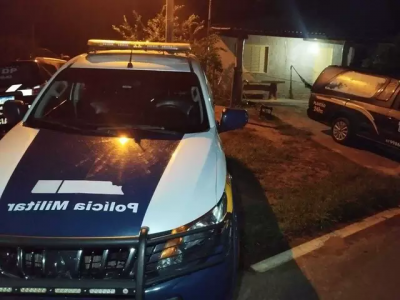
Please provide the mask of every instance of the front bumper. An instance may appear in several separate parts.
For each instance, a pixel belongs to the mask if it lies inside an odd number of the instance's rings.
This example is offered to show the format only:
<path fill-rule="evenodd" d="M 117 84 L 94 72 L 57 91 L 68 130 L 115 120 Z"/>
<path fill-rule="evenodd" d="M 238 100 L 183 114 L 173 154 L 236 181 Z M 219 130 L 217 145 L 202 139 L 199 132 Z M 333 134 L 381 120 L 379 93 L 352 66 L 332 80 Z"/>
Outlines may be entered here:
<path fill-rule="evenodd" d="M 230 256 L 225 262 L 203 270 L 156 285 L 146 289 L 144 298 L 147 300 L 184 300 L 188 299 L 193 300 L 227 300 L 231 298 L 233 287 L 234 273 L 234 257 Z M 60 297 L 48 297 L 34 296 L 30 295 L 16 299 L 43 300 L 60 300 Z M 15 296 L 4 297 L 3 295 L 2 300 L 16 300 Z M 90 297 L 85 299 L 96 300 L 104 300 L 108 298 L 94 298 Z M 119 297 L 113 299 L 138 299 L 136 298 L 129 298 Z M 84 299 L 75 296 L 67 299 Z"/>
<path fill-rule="evenodd" d="M 210 227 L 193 230 L 190 234 L 200 233 L 212 229 L 218 230 L 224 228 L 229 231 L 229 240 L 224 251 L 202 259 L 202 263 L 188 267 L 184 266 L 155 278 L 147 278 L 146 267 L 149 260 L 148 246 L 157 245 L 173 238 L 182 237 L 189 234 L 187 232 L 171 235 L 147 236 L 148 228 L 142 228 L 138 239 L 128 239 L 117 242 L 134 246 L 137 250 L 135 270 L 135 280 L 130 281 L 112 280 L 55 280 L 47 279 L 41 280 L 1 279 L 0 287 L 12 287 L 12 293 L 2 294 L 2 299 L 15 299 L 16 294 L 23 299 L 51 299 L 56 297 L 55 290 L 60 288 L 64 289 L 79 288 L 82 292 L 78 295 L 71 295 L 61 294 L 62 297 L 71 296 L 67 299 L 81 299 L 82 297 L 94 299 L 99 296 L 91 294 L 90 289 L 112 289 L 116 292 L 111 295 L 101 295 L 102 299 L 128 298 L 139 300 L 154 300 L 158 299 L 162 300 L 203 299 L 219 300 L 230 299 L 234 284 L 237 258 L 237 228 L 235 219 L 230 217 L 224 222 Z M 75 247 L 81 248 L 98 243 L 103 245 L 106 241 L 102 240 L 97 241 L 91 240 L 70 241 L 62 240 L 57 241 L 51 240 L 22 240 L 0 240 L 1 246 L 8 246 L 18 244 L 21 249 L 33 244 L 37 247 L 47 249 L 55 246 L 59 248 L 70 247 L 74 243 L 81 243 Z M 23 293 L 22 289 L 34 289 L 44 288 L 47 290 L 39 296 L 32 293 Z"/>

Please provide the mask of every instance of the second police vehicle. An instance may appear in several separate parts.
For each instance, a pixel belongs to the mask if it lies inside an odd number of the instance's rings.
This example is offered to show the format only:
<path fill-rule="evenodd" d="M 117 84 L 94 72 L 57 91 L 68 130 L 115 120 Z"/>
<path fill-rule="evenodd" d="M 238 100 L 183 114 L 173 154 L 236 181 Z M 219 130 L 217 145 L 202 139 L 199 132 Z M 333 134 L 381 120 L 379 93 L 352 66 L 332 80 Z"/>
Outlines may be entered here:
<path fill-rule="evenodd" d="M 332 128 L 332 136 L 335 141 L 342 144 L 348 144 L 353 141 L 356 137 L 373 141 L 396 150 L 400 150 L 400 82 L 399 78 L 369 73 L 354 69 L 335 66 L 330 66 L 324 70 L 313 85 L 312 92 L 309 103 L 308 116 L 312 119 L 331 126 Z"/>
<path fill-rule="evenodd" d="M 90 51 L 71 60 L 60 69 L 39 94 L 30 108 L 20 99 L 6 101 L 4 111 L 10 123 L 15 125 L 0 142 L 0 271 L 0 294 L 3 299 L 12 299 L 16 296 L 26 296 L 30 299 L 60 296 L 74 298 L 132 298 L 137 300 L 232 299 L 238 259 L 238 227 L 231 179 L 218 133 L 244 127 L 248 119 L 246 111 L 225 109 L 219 122 L 215 120 L 211 91 L 204 72 L 196 58 L 189 54 L 190 45 L 89 40 Z"/>
<path fill-rule="evenodd" d="M 46 83 L 66 62 L 65 60 L 45 57 L 37 57 L 30 60 L 18 60 L 5 65 L 0 66 L 0 133 L 8 130 L 11 128 L 3 114 L 3 106 L 5 101 L 19 99 L 30 105 Z"/>

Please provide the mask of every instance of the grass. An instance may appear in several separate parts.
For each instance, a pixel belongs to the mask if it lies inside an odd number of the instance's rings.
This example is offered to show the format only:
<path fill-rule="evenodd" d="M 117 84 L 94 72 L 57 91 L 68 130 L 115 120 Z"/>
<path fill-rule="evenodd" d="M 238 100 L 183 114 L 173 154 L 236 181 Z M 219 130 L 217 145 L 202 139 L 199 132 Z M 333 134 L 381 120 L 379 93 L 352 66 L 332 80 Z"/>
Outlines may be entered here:
<path fill-rule="evenodd" d="M 242 239 L 246 263 L 252 263 L 268 255 L 273 255 L 288 248 L 290 243 L 297 240 L 312 237 L 333 229 L 341 224 L 356 220 L 387 208 L 398 206 L 400 201 L 400 178 L 383 175 L 355 164 L 344 157 L 321 146 L 313 141 L 310 133 L 285 124 L 277 120 L 273 120 L 273 128 L 255 126 L 239 131 L 223 134 L 222 138 L 225 152 L 230 158 L 228 162 L 240 196 L 240 208 L 242 216 Z M 271 134 L 283 136 L 282 142 L 278 143 L 267 138 Z"/>

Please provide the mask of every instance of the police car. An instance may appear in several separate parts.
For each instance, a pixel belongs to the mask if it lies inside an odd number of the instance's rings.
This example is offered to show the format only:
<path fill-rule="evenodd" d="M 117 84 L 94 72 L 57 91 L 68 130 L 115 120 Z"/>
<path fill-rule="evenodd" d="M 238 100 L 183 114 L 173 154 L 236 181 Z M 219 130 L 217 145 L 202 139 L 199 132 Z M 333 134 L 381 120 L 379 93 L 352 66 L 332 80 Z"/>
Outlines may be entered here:
<path fill-rule="evenodd" d="M 238 257 L 238 237 L 237 220 L 232 192 L 232 183 L 218 133 L 244 127 L 249 119 L 245 110 L 225 109 L 219 122 L 215 120 L 211 91 L 199 62 L 191 55 L 189 45 L 95 40 L 89 40 L 90 51 L 71 60 L 59 70 L 40 93 L 30 109 L 19 99 L 5 102 L 5 113 L 14 127 L 0 142 L 0 292 L 3 300 L 17 295 L 82 298 L 81 297 L 179 300 L 186 299 L 232 299 Z"/>
<path fill-rule="evenodd" d="M 388 146 L 394 149 L 400 150 L 400 83 L 399 78 L 394 78 L 387 76 L 374 74 L 354 69 L 334 66 L 331 66 L 324 70 L 316 81 L 313 87 L 309 103 L 308 116 L 312 119 L 331 126 L 332 128 L 332 136 L 335 141 L 342 144 L 347 144 L 357 137 L 374 141 L 382 145 Z"/>
<path fill-rule="evenodd" d="M 7 120 L 3 115 L 3 105 L 6 101 L 18 99 L 30 104 L 31 104 L 44 85 L 66 62 L 65 60 L 42 57 L 36 57 L 35 59 L 29 60 L 20 60 L 1 66 L 0 67 L 0 130 L 7 130 L 9 126 L 7 126 Z"/>

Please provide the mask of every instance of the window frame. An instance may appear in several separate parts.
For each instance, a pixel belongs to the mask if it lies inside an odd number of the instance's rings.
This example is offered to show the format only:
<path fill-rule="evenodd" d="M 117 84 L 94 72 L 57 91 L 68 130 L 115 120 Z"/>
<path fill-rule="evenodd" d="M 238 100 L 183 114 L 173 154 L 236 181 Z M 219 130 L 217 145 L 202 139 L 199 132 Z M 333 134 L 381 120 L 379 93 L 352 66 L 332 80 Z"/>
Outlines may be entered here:
<path fill-rule="evenodd" d="M 243 66 L 249 73 L 262 74 L 266 74 L 269 72 L 265 72 L 265 68 L 266 58 L 265 51 L 267 47 L 268 49 L 267 67 L 267 71 L 268 71 L 270 55 L 270 47 L 269 45 L 257 44 L 245 44 L 243 62 Z M 253 60 L 253 53 L 251 53 L 250 60 L 250 70 L 248 67 L 248 61 L 246 61 L 246 54 L 248 50 L 246 52 L 246 47 L 252 47 L 249 49 L 253 49 L 255 47 L 259 48 L 259 60 L 258 69 L 257 71 L 253 71 L 251 67 Z"/>
<path fill-rule="evenodd" d="M 400 88 L 399 86 L 396 92 L 395 91 L 394 99 L 392 107 L 393 110 L 400 111 Z"/>

